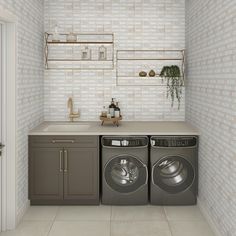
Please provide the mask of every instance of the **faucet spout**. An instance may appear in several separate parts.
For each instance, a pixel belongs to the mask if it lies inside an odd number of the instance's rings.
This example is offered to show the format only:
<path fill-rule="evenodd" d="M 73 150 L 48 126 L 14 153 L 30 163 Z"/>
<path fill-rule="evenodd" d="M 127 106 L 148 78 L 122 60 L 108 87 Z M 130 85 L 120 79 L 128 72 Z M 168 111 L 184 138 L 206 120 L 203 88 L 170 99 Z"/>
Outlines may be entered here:
<path fill-rule="evenodd" d="M 73 104 L 73 100 L 71 96 L 68 100 L 67 105 L 67 106 L 69 110 L 69 115 L 70 121 L 72 121 L 73 122 L 75 118 L 78 118 L 79 116 L 79 112 L 74 112 L 73 109 L 74 111 Z"/>

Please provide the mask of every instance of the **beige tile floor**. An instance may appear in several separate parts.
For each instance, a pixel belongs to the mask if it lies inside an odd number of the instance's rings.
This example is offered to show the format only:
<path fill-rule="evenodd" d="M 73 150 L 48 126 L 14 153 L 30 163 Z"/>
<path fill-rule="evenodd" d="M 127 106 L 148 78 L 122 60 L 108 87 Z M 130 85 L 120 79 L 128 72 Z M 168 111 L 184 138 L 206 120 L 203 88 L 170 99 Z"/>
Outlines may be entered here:
<path fill-rule="evenodd" d="M 197 206 L 162 207 L 158 206 L 63 206 L 59 207 L 55 206 L 34 206 L 29 208 L 23 220 L 16 230 L 3 233 L 0 233 L 0 236 L 214 236 L 213 233 Z"/>

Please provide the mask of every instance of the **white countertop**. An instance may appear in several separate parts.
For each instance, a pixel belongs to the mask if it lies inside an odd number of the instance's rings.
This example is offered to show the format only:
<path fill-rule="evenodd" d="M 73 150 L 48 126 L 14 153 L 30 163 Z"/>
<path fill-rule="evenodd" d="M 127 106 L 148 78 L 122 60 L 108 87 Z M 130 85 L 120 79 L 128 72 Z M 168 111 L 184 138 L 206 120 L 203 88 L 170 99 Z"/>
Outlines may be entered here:
<path fill-rule="evenodd" d="M 76 122 L 61 122 L 45 121 L 35 128 L 29 132 L 29 135 L 199 135 L 199 132 L 192 126 L 186 122 L 165 122 L 141 121 L 122 121 L 118 127 L 108 123 L 101 126 L 101 122 L 86 121 Z M 60 125 L 65 125 L 89 125 L 89 127 L 83 130 L 79 131 L 48 131 L 47 127 L 51 125 Z"/>

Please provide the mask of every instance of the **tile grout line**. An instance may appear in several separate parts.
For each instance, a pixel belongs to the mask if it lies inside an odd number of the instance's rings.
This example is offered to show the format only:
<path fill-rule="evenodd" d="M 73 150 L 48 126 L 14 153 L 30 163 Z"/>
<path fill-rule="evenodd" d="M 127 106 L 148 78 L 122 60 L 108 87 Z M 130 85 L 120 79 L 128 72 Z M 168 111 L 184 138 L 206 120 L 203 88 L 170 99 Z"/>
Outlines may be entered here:
<path fill-rule="evenodd" d="M 112 207 L 111 205 L 110 212 L 110 223 L 109 221 L 110 225 L 110 229 L 108 230 L 110 230 L 109 235 L 111 236 L 111 225 L 112 211 Z"/>
<path fill-rule="evenodd" d="M 49 236 L 50 233 L 55 222 L 57 216 L 59 212 L 60 207 L 59 205 L 55 215 L 50 228 L 47 234 L 47 236 Z"/>
<path fill-rule="evenodd" d="M 169 229 L 171 236 L 173 236 L 173 234 L 169 220 L 167 216 L 167 213 L 165 208 L 163 205 L 163 208 L 166 219 Z"/>
<path fill-rule="evenodd" d="M 167 222 L 171 236 L 173 236 L 172 228 L 171 227 L 169 220 L 167 220 Z"/>
<path fill-rule="evenodd" d="M 112 209 L 113 207 L 111 205 L 110 216 L 110 236 L 112 236 L 111 228 L 112 226 Z"/>

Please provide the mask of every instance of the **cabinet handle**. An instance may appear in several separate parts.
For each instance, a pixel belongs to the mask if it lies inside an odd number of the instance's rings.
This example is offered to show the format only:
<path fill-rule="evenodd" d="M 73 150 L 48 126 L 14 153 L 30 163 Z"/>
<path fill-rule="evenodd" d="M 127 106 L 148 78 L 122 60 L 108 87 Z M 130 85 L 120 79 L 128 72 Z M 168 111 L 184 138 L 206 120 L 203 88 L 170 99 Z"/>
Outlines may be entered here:
<path fill-rule="evenodd" d="M 67 150 L 64 150 L 64 172 L 68 172 L 68 154 Z"/>
<path fill-rule="evenodd" d="M 60 172 L 63 172 L 62 164 L 63 165 L 62 163 L 63 157 L 63 152 L 64 151 L 60 150 Z"/>
<path fill-rule="evenodd" d="M 72 140 L 52 140 L 52 143 L 55 143 L 53 144 L 58 143 L 73 143 L 76 141 Z"/>

